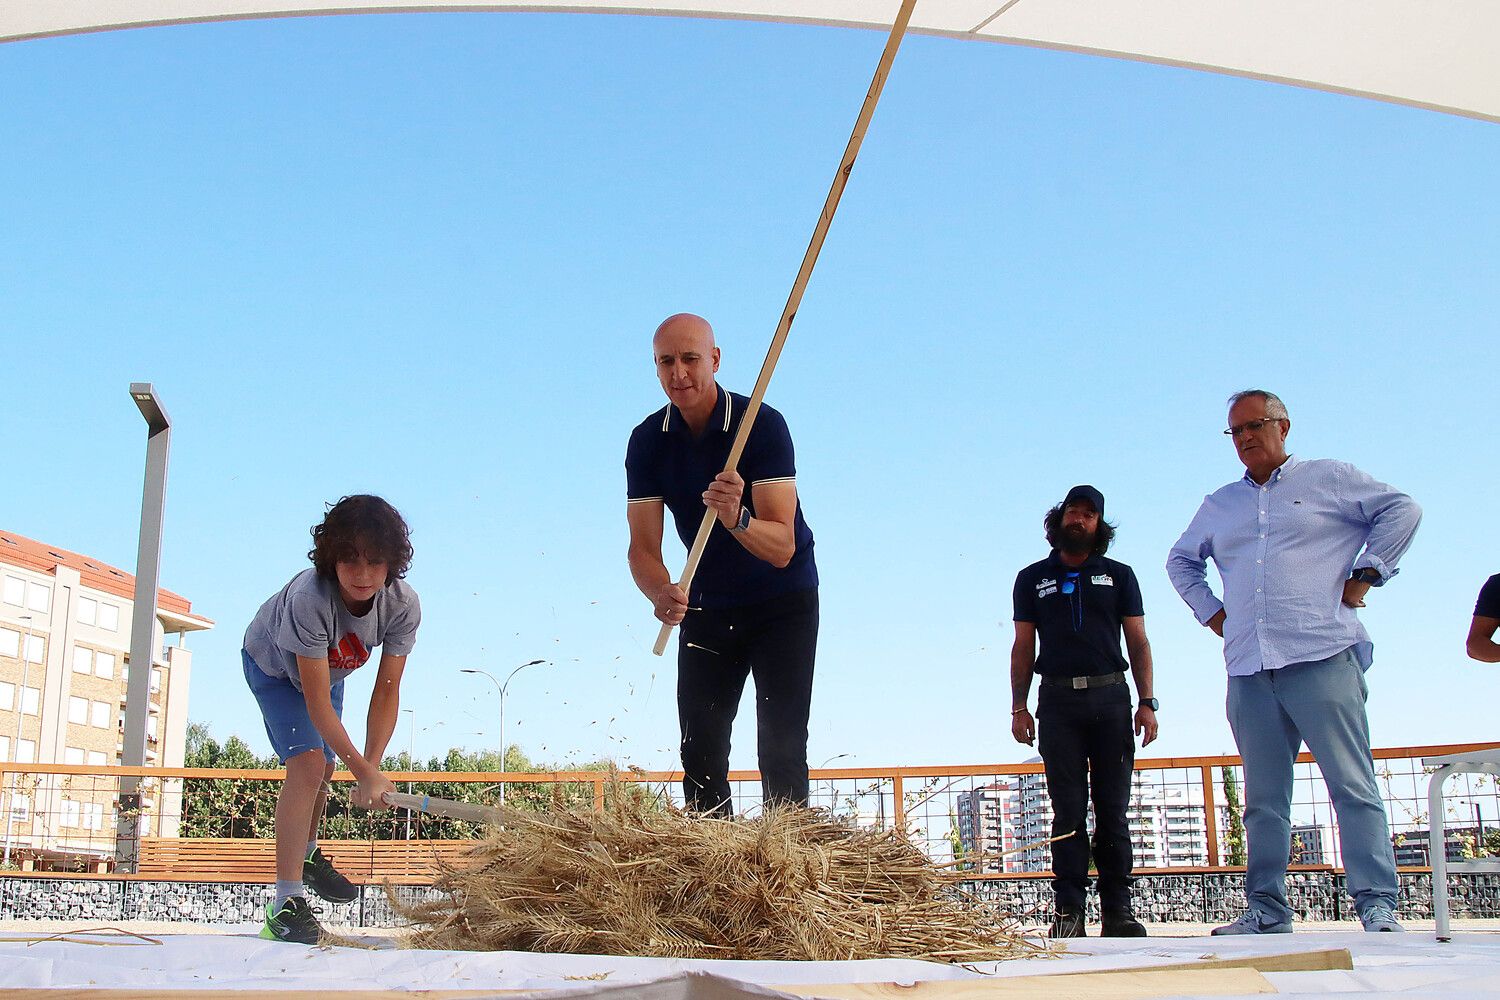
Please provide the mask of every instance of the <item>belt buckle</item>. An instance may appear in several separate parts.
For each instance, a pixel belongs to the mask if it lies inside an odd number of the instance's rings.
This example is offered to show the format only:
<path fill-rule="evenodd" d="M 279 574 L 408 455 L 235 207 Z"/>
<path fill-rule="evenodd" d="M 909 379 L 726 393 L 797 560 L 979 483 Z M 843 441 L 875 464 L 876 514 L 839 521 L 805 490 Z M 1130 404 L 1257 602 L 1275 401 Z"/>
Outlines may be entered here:
<path fill-rule="evenodd" d="M 1072 683 L 1072 688 L 1076 690 L 1088 689 L 1088 680 L 1087 676 L 1076 676 L 1071 679 Z"/>

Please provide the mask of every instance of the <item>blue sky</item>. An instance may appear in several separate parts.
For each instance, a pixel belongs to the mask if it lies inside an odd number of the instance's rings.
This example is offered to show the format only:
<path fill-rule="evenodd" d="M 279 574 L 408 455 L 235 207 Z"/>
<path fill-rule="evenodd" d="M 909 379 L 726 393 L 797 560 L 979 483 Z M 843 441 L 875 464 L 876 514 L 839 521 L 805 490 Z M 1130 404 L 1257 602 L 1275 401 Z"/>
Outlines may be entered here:
<path fill-rule="evenodd" d="M 626 571 L 622 460 L 629 427 L 664 403 L 649 363 L 649 333 L 664 315 L 690 309 L 714 321 L 724 353 L 723 384 L 750 390 L 884 38 L 831 28 L 570 15 L 448 14 L 289 19 L 121 32 L 0 46 L 0 335 L 6 360 L 4 528 L 132 567 L 144 437 L 126 385 L 154 381 L 175 422 L 162 580 L 219 625 L 194 639 L 193 718 L 266 745 L 238 668 L 238 640 L 257 606 L 299 569 L 324 501 L 366 490 L 388 496 L 411 520 L 425 617 L 402 702 L 415 710 L 417 754 L 494 743 L 496 698 L 488 682 L 457 673 L 549 658 L 512 684 L 507 734 L 535 758 L 675 765 L 674 661 L 650 656 L 655 623 Z M 1494 672 L 1464 659 L 1462 641 L 1478 586 L 1500 563 L 1487 520 L 1500 289 L 1500 129 L 1490 124 L 1279 86 L 1083 56 L 914 37 L 904 45 L 768 396 L 793 427 L 804 508 L 816 536 L 824 609 L 810 758 L 859 765 L 1020 761 L 1031 753 L 1008 738 L 1009 599 L 1016 570 L 1044 554 L 1040 517 L 1076 481 L 1099 485 L 1120 528 L 1115 555 L 1138 569 L 1157 663 L 1162 755 L 1230 752 L 1221 653 L 1173 593 L 1160 566 L 1202 496 L 1240 471 L 1221 429 L 1229 392 L 1262 384 L 1288 400 L 1294 452 L 1348 459 L 1417 496 L 1427 519 L 1397 579 L 1364 614 L 1377 643 L 1369 706 L 1377 745 L 1492 739 Z M 733 763 L 753 767 L 753 722 L 745 708 Z M 350 700 L 357 739 L 371 677 L 354 677 Z"/>

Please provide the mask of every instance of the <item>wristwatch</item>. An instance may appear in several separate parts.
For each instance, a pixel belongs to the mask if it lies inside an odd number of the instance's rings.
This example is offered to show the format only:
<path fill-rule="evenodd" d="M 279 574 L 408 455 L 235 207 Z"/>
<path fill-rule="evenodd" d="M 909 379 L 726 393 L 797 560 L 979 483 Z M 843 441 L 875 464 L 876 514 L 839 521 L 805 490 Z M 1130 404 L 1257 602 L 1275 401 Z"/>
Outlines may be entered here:
<path fill-rule="evenodd" d="M 1154 711 L 1159 711 L 1159 700 L 1153 697 L 1151 698 L 1145 698 L 1140 700 L 1139 707 L 1147 707 Z"/>
<path fill-rule="evenodd" d="M 748 530 L 751 519 L 751 513 L 748 508 L 742 505 L 737 523 L 729 529 L 734 533 L 742 533 Z"/>
<path fill-rule="evenodd" d="M 1372 586 L 1379 583 L 1381 579 L 1380 573 L 1372 567 L 1364 567 L 1352 573 L 1350 579 L 1369 584 Z"/>

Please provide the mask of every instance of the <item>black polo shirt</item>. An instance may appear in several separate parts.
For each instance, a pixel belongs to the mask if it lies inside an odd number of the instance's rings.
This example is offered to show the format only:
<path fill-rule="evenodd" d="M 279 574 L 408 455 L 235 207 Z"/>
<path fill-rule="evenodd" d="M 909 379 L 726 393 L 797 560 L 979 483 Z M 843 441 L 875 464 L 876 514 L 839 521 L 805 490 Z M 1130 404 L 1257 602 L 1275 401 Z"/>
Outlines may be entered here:
<path fill-rule="evenodd" d="M 661 500 L 671 513 L 683 545 L 690 547 L 706 510 L 701 494 L 723 469 L 749 398 L 718 388 L 717 404 L 701 437 L 695 439 L 680 412 L 672 403 L 643 420 L 631 433 L 626 458 L 627 498 L 630 503 Z M 692 607 L 718 609 L 749 605 L 818 586 L 813 550 L 814 538 L 804 519 L 799 498 L 794 518 L 795 553 L 786 568 L 778 568 L 749 553 L 722 524 L 714 525 L 690 589 L 689 602 Z M 754 513 L 753 487 L 758 483 L 795 482 L 794 446 L 782 414 L 762 403 L 737 469 L 746 484 L 742 503 Z"/>
<path fill-rule="evenodd" d="M 1474 616 L 1487 618 L 1500 619 L 1500 573 L 1490 577 L 1482 587 L 1474 611 Z"/>
<path fill-rule="evenodd" d="M 1034 669 L 1038 675 L 1065 677 L 1106 674 L 1128 670 L 1129 664 L 1121 649 L 1122 618 L 1144 616 L 1141 592 L 1133 570 L 1128 565 L 1102 556 L 1092 556 L 1078 568 L 1065 565 L 1054 550 L 1049 557 L 1026 567 L 1018 574 L 1014 589 L 1014 620 L 1035 624 L 1041 645 Z"/>

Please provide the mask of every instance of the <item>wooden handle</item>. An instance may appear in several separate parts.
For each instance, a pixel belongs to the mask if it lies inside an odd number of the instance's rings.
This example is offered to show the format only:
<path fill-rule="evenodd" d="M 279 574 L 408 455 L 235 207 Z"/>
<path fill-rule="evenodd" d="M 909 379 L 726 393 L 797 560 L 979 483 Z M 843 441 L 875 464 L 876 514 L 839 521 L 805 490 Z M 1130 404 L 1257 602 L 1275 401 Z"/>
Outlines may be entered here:
<path fill-rule="evenodd" d="M 486 824 L 499 824 L 503 818 L 500 810 L 480 805 L 455 801 L 423 795 L 394 792 L 383 795 L 383 801 L 393 807 L 409 809 L 428 814 Z"/>
<path fill-rule="evenodd" d="M 754 423 L 831 224 L 897 51 L 906 31 L 916 0 L 903 0 L 870 85 L 782 314 L 776 331 L 731 448 L 724 471 L 735 471 Z M 711 508 L 706 511 L 690 551 L 685 570 L 677 585 L 687 594 L 716 518 Z M 653 648 L 654 654 L 660 656 L 665 651 L 673 626 L 664 623 Z"/>

